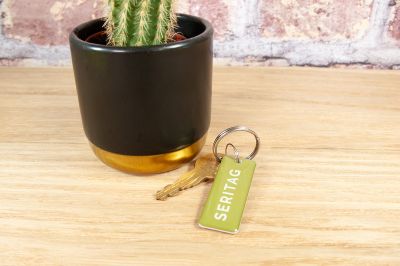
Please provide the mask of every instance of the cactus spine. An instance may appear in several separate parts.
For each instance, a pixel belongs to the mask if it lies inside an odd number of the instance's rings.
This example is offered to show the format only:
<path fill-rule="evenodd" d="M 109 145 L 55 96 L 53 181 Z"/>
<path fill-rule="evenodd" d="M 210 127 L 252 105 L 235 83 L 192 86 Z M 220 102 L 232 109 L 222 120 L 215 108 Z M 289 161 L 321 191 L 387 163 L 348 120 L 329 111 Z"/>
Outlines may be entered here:
<path fill-rule="evenodd" d="M 109 14 L 106 23 L 106 27 L 108 38 L 109 45 L 120 46 L 142 46 L 163 44 L 173 37 L 176 20 L 173 3 L 174 0 L 108 0 L 109 4 Z"/>

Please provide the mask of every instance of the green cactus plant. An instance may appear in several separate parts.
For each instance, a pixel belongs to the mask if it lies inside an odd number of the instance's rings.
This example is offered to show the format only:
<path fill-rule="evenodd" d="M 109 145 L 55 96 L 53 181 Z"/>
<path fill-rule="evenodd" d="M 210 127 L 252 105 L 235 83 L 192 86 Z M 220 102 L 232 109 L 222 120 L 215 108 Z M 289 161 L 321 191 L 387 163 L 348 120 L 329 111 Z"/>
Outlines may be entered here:
<path fill-rule="evenodd" d="M 173 37 L 176 24 L 176 17 L 174 7 L 174 0 L 108 0 L 109 6 L 109 14 L 106 23 L 106 29 L 109 45 L 118 46 L 141 46 L 156 45 L 165 43 Z"/>

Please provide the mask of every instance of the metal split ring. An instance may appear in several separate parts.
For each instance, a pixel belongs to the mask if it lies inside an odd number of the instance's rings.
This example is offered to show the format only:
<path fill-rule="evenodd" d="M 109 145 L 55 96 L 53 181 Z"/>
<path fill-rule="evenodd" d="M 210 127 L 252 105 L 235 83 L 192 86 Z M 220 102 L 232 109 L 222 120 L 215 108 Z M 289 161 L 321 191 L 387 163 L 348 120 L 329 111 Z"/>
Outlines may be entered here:
<path fill-rule="evenodd" d="M 236 163 L 240 163 L 241 162 L 240 157 L 239 151 L 238 150 L 232 143 L 228 143 L 225 148 L 225 155 L 228 155 L 228 148 L 231 147 L 232 147 L 232 150 L 233 148 Z"/>
<path fill-rule="evenodd" d="M 259 150 L 260 144 L 260 140 L 258 136 L 255 131 L 252 130 L 247 127 L 243 126 L 236 126 L 229 128 L 222 131 L 216 138 L 213 144 L 213 153 L 215 157 L 219 162 L 222 160 L 223 156 L 221 156 L 218 152 L 218 148 L 219 144 L 224 137 L 235 132 L 240 131 L 247 132 L 251 134 L 255 137 L 256 142 L 255 147 L 251 154 L 245 158 L 248 159 L 252 159 L 255 157 Z M 238 152 L 234 145 L 232 144 L 226 146 L 226 151 L 228 147 L 228 146 L 232 146 L 237 153 L 239 153 Z M 235 155 L 236 157 L 236 152 Z"/>

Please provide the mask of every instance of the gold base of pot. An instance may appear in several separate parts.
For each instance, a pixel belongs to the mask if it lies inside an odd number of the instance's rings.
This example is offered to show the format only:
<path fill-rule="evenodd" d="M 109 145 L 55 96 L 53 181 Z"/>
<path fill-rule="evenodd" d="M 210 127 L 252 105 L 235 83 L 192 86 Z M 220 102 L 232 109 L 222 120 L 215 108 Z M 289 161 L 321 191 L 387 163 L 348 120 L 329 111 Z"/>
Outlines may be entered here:
<path fill-rule="evenodd" d="M 132 156 L 113 153 L 102 149 L 91 143 L 91 146 L 96 156 L 107 165 L 114 168 L 128 173 L 145 174 L 155 174 L 170 171 L 178 168 L 185 163 L 189 162 L 200 152 L 206 141 L 206 135 L 193 144 L 180 150 L 168 153 L 148 156 Z"/>

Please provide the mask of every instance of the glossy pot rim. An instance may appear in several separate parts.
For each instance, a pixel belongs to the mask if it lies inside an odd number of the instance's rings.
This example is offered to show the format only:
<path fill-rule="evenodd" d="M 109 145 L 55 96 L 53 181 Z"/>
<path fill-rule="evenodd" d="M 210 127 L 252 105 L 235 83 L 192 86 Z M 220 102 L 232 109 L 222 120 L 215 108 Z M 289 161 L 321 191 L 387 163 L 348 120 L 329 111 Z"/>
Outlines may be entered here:
<path fill-rule="evenodd" d="M 203 32 L 193 37 L 184 40 L 158 45 L 135 47 L 108 46 L 100 44 L 91 43 L 84 40 L 78 37 L 78 33 L 84 29 L 92 25 L 101 21 L 105 22 L 105 18 L 100 18 L 88 21 L 79 25 L 73 29 L 69 36 L 70 43 L 76 45 L 80 46 L 83 48 L 95 51 L 109 53 L 129 53 L 152 52 L 157 52 L 165 50 L 184 48 L 187 48 L 198 43 L 200 43 L 209 39 L 212 38 L 213 32 L 213 28 L 210 22 L 202 18 L 195 16 L 185 14 L 177 13 L 178 20 L 181 19 L 192 21 L 192 22 L 202 24 L 205 28 Z"/>

